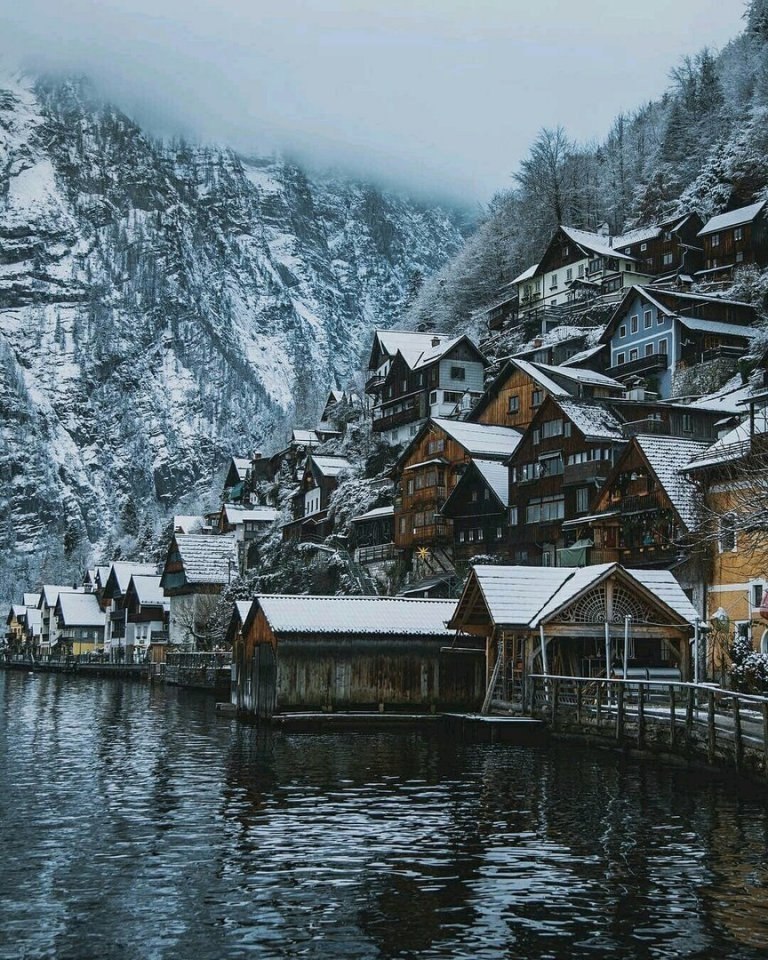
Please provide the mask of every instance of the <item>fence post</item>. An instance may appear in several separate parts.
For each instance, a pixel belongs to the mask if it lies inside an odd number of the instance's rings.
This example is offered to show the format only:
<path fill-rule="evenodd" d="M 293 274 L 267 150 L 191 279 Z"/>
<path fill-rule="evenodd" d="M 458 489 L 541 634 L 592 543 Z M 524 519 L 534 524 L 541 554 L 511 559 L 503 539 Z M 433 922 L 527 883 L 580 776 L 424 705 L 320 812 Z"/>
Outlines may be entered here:
<path fill-rule="evenodd" d="M 670 685 L 669 687 L 670 707 L 670 730 L 669 734 L 670 738 L 670 745 L 674 750 L 675 742 L 675 722 L 676 718 L 675 711 L 676 707 L 674 686 Z"/>
<path fill-rule="evenodd" d="M 616 691 L 616 705 L 617 709 L 616 726 L 616 738 L 617 742 L 622 742 L 624 731 L 624 683 L 618 683 Z"/>
<path fill-rule="evenodd" d="M 708 715 L 708 759 L 710 764 L 714 765 L 715 761 L 716 741 L 715 710 L 715 695 L 713 690 L 708 690 L 708 701 L 707 705 Z"/>
<path fill-rule="evenodd" d="M 645 686 L 641 681 L 638 685 L 638 747 L 643 749 L 645 740 L 645 715 L 644 711 L 645 691 Z"/>
<path fill-rule="evenodd" d="M 551 716 L 552 729 L 556 729 L 557 725 L 557 715 L 559 696 L 559 680 L 555 678 L 552 682 Z"/>
<path fill-rule="evenodd" d="M 576 679 L 576 723 L 580 728 L 582 721 L 582 685 L 580 681 Z M 766 716 L 768 716 L 768 712 L 766 712 Z M 768 704 L 764 705 L 768 707 Z"/>
<path fill-rule="evenodd" d="M 596 725 L 599 731 L 601 723 L 602 693 L 602 685 L 598 680 L 596 688 Z"/>
<path fill-rule="evenodd" d="M 694 711 L 694 689 L 689 687 L 687 691 L 687 701 L 686 712 L 685 729 L 686 747 L 690 746 L 692 735 Z"/>
<path fill-rule="evenodd" d="M 735 765 L 737 770 L 741 769 L 743 761 L 743 750 L 742 729 L 740 711 L 740 704 L 738 696 L 733 696 L 733 713 L 734 731 Z"/>

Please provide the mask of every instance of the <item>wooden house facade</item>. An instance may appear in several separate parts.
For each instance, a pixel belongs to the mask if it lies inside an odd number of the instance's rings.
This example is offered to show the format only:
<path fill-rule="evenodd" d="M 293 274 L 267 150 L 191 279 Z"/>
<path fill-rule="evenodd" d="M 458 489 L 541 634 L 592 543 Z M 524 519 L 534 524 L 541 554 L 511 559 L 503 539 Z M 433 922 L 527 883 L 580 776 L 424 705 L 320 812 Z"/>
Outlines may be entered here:
<path fill-rule="evenodd" d="M 232 701 L 239 711 L 267 720 L 279 713 L 340 710 L 429 712 L 439 709 L 477 709 L 481 702 L 484 685 L 483 646 L 471 638 L 459 638 L 445 627 L 456 602 L 382 597 L 261 596 L 255 598 L 240 629 L 231 628 L 234 641 Z"/>
<path fill-rule="evenodd" d="M 503 462 L 512 454 L 520 440 L 520 432 L 506 427 L 438 419 L 428 422 L 398 460 L 394 472 L 397 488 L 394 518 L 394 541 L 397 548 L 410 553 L 416 549 L 439 549 L 451 557 L 453 541 L 452 522 L 440 512 L 461 476 L 475 457 Z"/>
<path fill-rule="evenodd" d="M 698 237 L 703 248 L 704 268 L 701 278 L 728 278 L 738 267 L 749 264 L 764 266 L 768 264 L 768 218 L 766 212 L 767 202 L 763 200 L 713 217 L 699 230 Z"/>
<path fill-rule="evenodd" d="M 352 468 L 350 462 L 342 457 L 332 456 L 310 455 L 307 459 L 299 486 L 292 498 L 293 519 L 283 526 L 283 539 L 304 542 L 320 542 L 332 533 L 332 523 L 328 517 L 328 509 L 332 495 L 338 485 L 340 475 Z"/>
<path fill-rule="evenodd" d="M 686 678 L 690 676 L 689 641 L 698 615 L 670 571 L 628 570 L 615 563 L 577 569 L 557 568 L 538 570 L 523 566 L 473 566 L 449 627 L 484 638 L 486 653 L 486 704 L 498 699 L 519 710 L 527 701 L 527 686 L 532 673 L 585 677 L 610 675 L 623 661 L 625 644 L 632 671 Z"/>
<path fill-rule="evenodd" d="M 550 395 L 539 408 L 510 461 L 509 526 L 509 554 L 514 563 L 553 566 L 558 565 L 558 551 L 574 546 L 564 541 L 562 530 L 563 522 L 588 513 L 596 491 L 611 471 L 617 455 L 625 443 L 620 421 L 601 400 L 557 400 Z M 586 563 L 586 555 L 575 559 L 571 552 L 566 559 Z"/>
<path fill-rule="evenodd" d="M 507 556 L 508 545 L 507 528 L 507 515 L 509 500 L 509 470 L 505 462 L 473 459 L 468 464 L 442 509 L 442 514 L 451 521 L 453 529 L 453 555 L 456 563 L 466 562 L 477 555 Z"/>

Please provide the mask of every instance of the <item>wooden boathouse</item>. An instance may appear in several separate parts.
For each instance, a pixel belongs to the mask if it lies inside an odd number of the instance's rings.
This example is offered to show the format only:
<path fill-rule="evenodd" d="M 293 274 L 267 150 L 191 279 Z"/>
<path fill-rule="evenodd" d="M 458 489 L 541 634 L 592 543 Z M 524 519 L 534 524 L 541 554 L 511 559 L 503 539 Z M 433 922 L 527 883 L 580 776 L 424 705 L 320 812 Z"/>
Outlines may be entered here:
<path fill-rule="evenodd" d="M 240 712 L 267 720 L 277 713 L 312 711 L 388 711 L 431 712 L 438 709 L 477 710 L 482 702 L 485 689 L 484 642 L 476 637 L 462 636 L 445 626 L 455 610 L 456 601 L 372 596 L 355 597 L 259 595 L 252 601 L 248 610 L 240 603 L 231 630 L 233 641 L 232 702 Z"/>
<path fill-rule="evenodd" d="M 448 626 L 484 639 L 486 654 L 486 703 L 496 699 L 520 708 L 526 701 L 528 678 L 534 674 L 555 674 L 576 677 L 602 677 L 624 674 L 647 679 L 661 675 L 686 681 L 690 676 L 690 644 L 698 614 L 670 571 L 642 569 L 627 570 L 616 562 L 580 568 L 475 565 L 472 569 L 461 597 Z"/>

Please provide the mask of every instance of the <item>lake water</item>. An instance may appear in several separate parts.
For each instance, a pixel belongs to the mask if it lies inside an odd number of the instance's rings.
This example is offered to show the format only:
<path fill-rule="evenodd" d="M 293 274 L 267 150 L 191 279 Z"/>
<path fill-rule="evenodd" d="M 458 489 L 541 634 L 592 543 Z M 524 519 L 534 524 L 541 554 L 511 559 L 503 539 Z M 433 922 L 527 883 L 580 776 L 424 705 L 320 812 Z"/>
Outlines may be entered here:
<path fill-rule="evenodd" d="M 586 958 L 765 958 L 768 954 L 768 812 L 764 797 L 725 780 L 577 749 L 465 745 L 435 734 L 271 734 L 214 714 L 212 699 L 184 691 L 108 681 L 0 671 L 0 958 L 91 960 L 229 960 L 233 958 Z"/>

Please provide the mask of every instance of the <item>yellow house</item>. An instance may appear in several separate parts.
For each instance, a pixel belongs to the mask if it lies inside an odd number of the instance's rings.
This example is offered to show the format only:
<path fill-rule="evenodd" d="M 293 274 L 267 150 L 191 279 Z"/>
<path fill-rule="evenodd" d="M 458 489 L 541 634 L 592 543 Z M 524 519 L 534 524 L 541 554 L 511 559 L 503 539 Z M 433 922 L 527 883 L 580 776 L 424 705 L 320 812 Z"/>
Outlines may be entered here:
<path fill-rule="evenodd" d="M 62 593 L 58 597 L 55 609 L 55 615 L 58 627 L 58 654 L 79 656 L 93 652 L 97 649 L 103 649 L 106 615 L 101 609 L 96 595 L 91 593 Z"/>
<path fill-rule="evenodd" d="M 763 405 L 768 399 L 767 394 L 751 398 L 749 417 L 689 463 L 686 472 L 697 485 L 708 518 L 704 532 L 708 537 L 710 554 L 710 574 L 707 589 L 706 615 L 710 626 L 706 659 L 708 676 L 723 681 L 729 661 L 728 650 L 735 636 L 749 637 L 755 650 L 768 654 L 768 524 L 763 522 L 768 491 L 768 407 Z"/>

